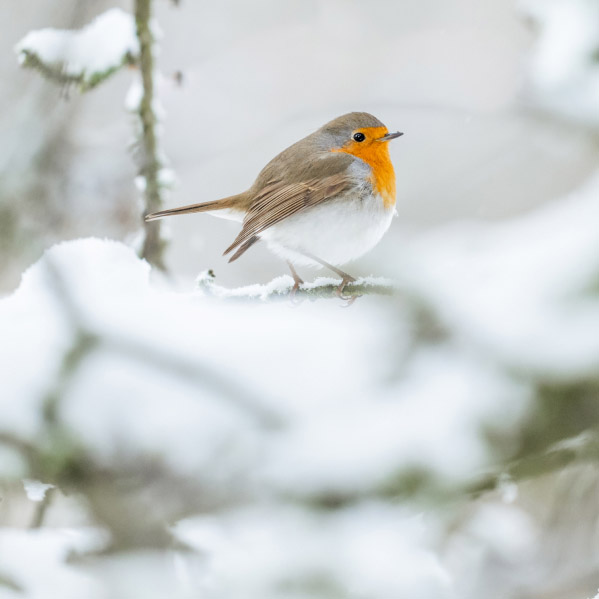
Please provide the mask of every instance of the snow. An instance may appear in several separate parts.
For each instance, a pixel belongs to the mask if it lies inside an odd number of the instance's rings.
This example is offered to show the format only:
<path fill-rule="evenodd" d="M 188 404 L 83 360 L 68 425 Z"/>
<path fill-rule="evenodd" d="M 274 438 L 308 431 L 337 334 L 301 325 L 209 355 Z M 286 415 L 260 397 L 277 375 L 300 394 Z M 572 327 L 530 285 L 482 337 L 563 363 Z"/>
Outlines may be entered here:
<path fill-rule="evenodd" d="M 452 525 L 433 509 L 423 511 L 417 499 L 428 489 L 451 496 L 516 448 L 514 441 L 535 403 L 535 376 L 562 382 L 596 373 L 599 366 L 597 280 L 599 269 L 599 175 L 575 192 L 545 209 L 512 222 L 455 226 L 404 243 L 395 282 L 369 277 L 361 284 L 393 285 L 397 293 L 388 297 L 364 297 L 344 311 L 339 301 L 304 302 L 300 306 L 265 300 L 288 291 L 292 281 L 287 275 L 266 284 L 227 291 L 207 272 L 198 277 L 199 289 L 177 290 L 122 242 L 85 238 L 56 245 L 25 273 L 17 291 L 0 301 L 0 362 L 13 365 L 4 375 L 0 407 L 0 432 L 35 445 L 52 430 L 41 409 L 59 387 L 58 423 L 97 469 L 131 481 L 134 472 L 153 473 L 143 490 L 143 504 L 172 525 L 173 534 L 199 553 L 136 551 L 75 566 L 64 564 L 69 529 L 23 536 L 0 535 L 30 549 L 50 572 L 54 567 L 72 596 L 118 596 L 140 587 L 146 597 L 158 597 L 170 585 L 174 598 L 202 592 L 207 596 L 325 597 L 333 593 L 343 596 L 410 596 L 435 599 L 477 596 L 467 583 L 469 568 L 485 555 L 502 563 L 527 562 L 538 532 L 518 506 L 519 487 L 507 477 L 499 477 L 496 504 L 479 506 L 459 533 L 450 536 L 443 556 L 439 548 Z M 0 551 L 0 567 L 30 591 L 39 584 Z M 94 341 L 66 372 L 61 367 L 65 355 L 83 332 Z M 435 337 L 421 333 L 419 315 L 424 310 L 439 330 Z M 2 475 L 33 478 L 36 474 L 12 465 Z M 339 283 L 336 279 L 316 279 L 308 288 Z M 42 496 L 43 483 L 25 482 L 30 491 Z M 500 455 L 489 438 L 504 440 Z M 409 487 L 414 474 L 424 488 Z"/>
<path fill-rule="evenodd" d="M 573 120 L 599 126 L 599 63 L 596 59 L 597 43 L 599 36 L 599 5 L 593 0 L 523 0 L 520 9 L 534 19 L 539 33 L 530 57 L 528 98 L 544 108 L 554 111 Z"/>
<path fill-rule="evenodd" d="M 224 513 L 219 520 L 201 517 L 180 522 L 176 528 L 177 536 L 200 551 L 213 555 L 211 566 L 215 575 L 209 596 L 228 597 L 284 597 L 329 596 L 416 597 L 420 599 L 441 599 L 452 597 L 449 576 L 432 551 L 434 537 L 421 518 L 401 508 L 375 503 L 362 503 L 329 515 L 295 507 L 281 509 L 273 506 Z"/>
<path fill-rule="evenodd" d="M 161 455 L 171 469 L 188 472 L 209 470 L 216 448 L 228 444 L 233 468 L 253 458 L 257 445 L 270 451 L 263 474 L 275 485 L 319 493 L 332 488 L 342 491 L 375 487 L 401 469 L 418 465 L 450 477 L 462 477 L 487 458 L 475 426 L 495 416 L 494 407 L 500 405 L 506 428 L 526 402 L 526 390 L 485 363 L 451 346 L 419 351 L 407 366 L 406 378 L 372 397 L 370 390 L 381 386 L 368 358 L 389 340 L 372 332 L 385 329 L 379 309 L 365 305 L 346 315 L 335 305 L 325 311 L 315 304 L 299 311 L 284 305 L 267 305 L 257 311 L 252 305 L 228 306 L 195 293 L 179 294 L 150 285 L 148 265 L 122 244 L 91 239 L 63 243 L 50 250 L 38 264 L 27 272 L 19 289 L 0 305 L 8 336 L 22 339 L 18 363 L 25 365 L 34 336 L 22 338 L 22 328 L 38 321 L 66 322 L 55 330 L 55 336 L 34 344 L 59 359 L 72 326 L 53 286 L 64 286 L 72 304 L 71 313 L 84 328 L 100 337 L 99 349 L 86 357 L 71 379 L 62 406 L 64 419 L 103 465 L 129 456 Z M 41 424 L 36 419 L 41 388 L 55 375 L 41 368 L 38 382 L 28 369 L 16 369 L 8 385 L 13 397 L 30 406 L 29 423 L 20 430 L 32 439 Z M 285 422 L 284 434 L 256 436 L 259 423 L 270 418 Z M 265 289 L 288 289 L 289 279 L 284 277 Z M 48 283 L 50 264 L 62 283 Z M 319 338 L 319 352 L 311 351 L 311 338 Z M 32 302 L 31 313 L 22 314 L 18 308 Z M 436 410 L 442 417 L 430 421 L 429 410 Z M 301 372 L 320 372 L 319 377 L 302 377 Z M 260 352 L 254 352 L 256 338 L 260 340 Z M 3 405 L 10 412 L 10 394 Z M 195 442 L 197 434 L 205 441 L 201 446 Z M 265 371 L 267 363 L 277 367 Z"/>
<path fill-rule="evenodd" d="M 30 32 L 16 45 L 15 49 L 22 64 L 31 56 L 35 56 L 44 64 L 69 76 L 82 77 L 83 82 L 89 83 L 97 77 L 121 66 L 128 56 L 135 57 L 139 51 L 134 18 L 131 14 L 114 7 L 95 18 L 91 23 L 80 30 L 61 30 L 48 28 Z"/>
<path fill-rule="evenodd" d="M 288 296 L 294 284 L 293 278 L 288 275 L 279 276 L 265 284 L 256 284 L 230 289 L 221 286 L 216 283 L 213 274 L 209 271 L 202 271 L 196 279 L 197 291 L 199 296 L 207 295 L 222 299 L 256 299 L 264 301 L 278 298 L 284 298 Z M 305 291 L 317 290 L 321 288 L 336 287 L 340 284 L 340 279 L 331 277 L 318 277 L 313 281 L 304 282 L 300 288 Z M 374 287 L 379 286 L 393 288 L 394 284 L 392 280 L 381 277 L 359 277 L 355 282 L 356 286 Z"/>
<path fill-rule="evenodd" d="M 512 480 L 510 476 L 503 472 L 499 477 L 497 483 L 497 489 L 503 502 L 509 504 L 514 502 L 518 497 L 518 485 Z"/>
<path fill-rule="evenodd" d="M 2 509 L 10 502 L 10 481 L 22 501 L 21 479 L 30 501 L 39 501 L 56 480 L 43 474 L 7 441 L 11 436 L 41 449 L 43 458 L 63 458 L 56 434 L 66 434 L 109 494 L 115 481 L 134 520 L 163 522 L 194 551 L 142 548 L 75 559 L 70 555 L 109 548 L 111 524 L 93 509 L 98 497 L 81 482 L 63 490 L 82 512 L 64 519 L 64 494 L 54 492 L 42 531 L 0 528 L 0 597 L 119 597 L 325 599 L 336 597 L 447 599 L 552 594 L 553 589 L 531 589 L 533 555 L 544 542 L 536 515 L 548 506 L 536 496 L 527 514 L 526 483 L 499 474 L 496 489 L 476 501 L 463 492 L 480 474 L 495 473 L 521 449 L 522 429 L 539 408 L 537 384 L 596 380 L 599 369 L 599 173 L 577 191 L 539 212 L 503 224 L 463 223 L 411 238 L 400 233 L 373 270 L 393 273 L 393 280 L 364 276 L 357 284 L 393 288 L 392 297 L 362 297 L 346 311 L 336 299 L 290 305 L 286 300 L 293 281 L 289 275 L 231 290 L 207 272 L 175 284 L 150 268 L 129 245 L 98 239 L 77 240 L 54 246 L 24 274 L 19 290 L 0 301 L 0 363 L 5 364 L 0 397 L 0 466 Z M 305 23 L 291 23 L 285 9 L 272 13 L 272 28 L 246 27 L 247 14 L 213 27 L 214 14 L 198 23 L 215 47 L 183 52 L 164 62 L 187 70 L 181 100 L 192 108 L 170 136 L 188 190 L 217 198 L 212 180 L 247 185 L 260 146 L 273 151 L 299 137 L 344 96 L 347 106 L 365 100 L 391 117 L 411 120 L 414 144 L 428 129 L 436 142 L 447 140 L 436 161 L 430 145 L 395 148 L 404 165 L 402 195 L 435 215 L 464 193 L 482 212 L 505 213 L 489 198 L 494 184 L 476 185 L 506 160 L 521 164 L 526 173 L 500 188 L 514 193 L 505 203 L 543 202 L 529 156 L 504 150 L 523 129 L 494 112 L 511 107 L 520 84 L 521 53 L 507 28 L 493 32 L 492 21 L 506 20 L 519 29 L 512 12 L 465 11 L 452 24 L 449 10 L 416 23 L 381 23 L 372 7 L 324 2 L 318 32 Z M 540 26 L 532 50 L 525 101 L 584 123 L 597 124 L 596 8 L 591 0 L 525 0 Z M 43 30 L 29 34 L 17 47 L 21 62 L 35 54 L 43 63 L 89 82 L 138 52 L 132 16 L 114 8 L 80 31 Z M 472 162 L 473 128 L 485 120 L 504 135 Z M 314 105 L 313 85 L 295 86 L 295 103 L 289 103 L 284 82 L 292 62 L 296 79 L 326 82 Z M 461 186 L 421 187 L 434 161 L 439 181 L 469 165 Z M 162 118 L 161 100 L 173 100 L 172 81 L 156 73 L 155 113 Z M 218 115 L 201 124 L 203 135 L 215 143 L 195 153 L 198 98 L 203 112 Z M 83 331 L 94 341 L 68 370 L 64 360 Z M 371 86 L 357 86 L 351 72 L 357 60 L 374 68 Z M 561 500 L 556 506 L 573 530 L 585 524 L 584 516 Z M 137 71 L 124 104 L 137 112 L 144 91 Z M 466 110 L 450 132 L 436 113 L 449 107 Z M 351 61 L 343 44 L 351 30 L 359 33 L 362 43 Z M 584 434 L 551 447 L 578 451 L 587 441 Z M 305 282 L 306 291 L 339 284 L 337 277 Z M 168 188 L 177 182 L 172 170 L 161 168 L 158 182 Z M 43 411 L 56 396 L 58 431 Z M 226 38 L 230 27 L 244 29 L 236 48 Z M 575 155 L 563 142 L 555 149 L 561 160 Z M 19 594 L 1 585 L 5 576 L 25 590 Z M 223 166 L 237 158 L 236 183 Z M 26 527 L 36 506 L 24 501 Z M 96 524 L 98 529 L 74 528 L 80 519 Z M 139 175 L 133 183 L 143 193 L 147 180 Z M 304 52 L 307 36 L 315 37 L 311 53 Z M 538 179 L 557 183 L 546 168 Z M 576 483 L 576 497 L 592 494 Z M 330 53 L 332 38 L 344 52 Z"/>
<path fill-rule="evenodd" d="M 599 267 L 599 172 L 579 189 L 543 210 L 504 224 L 455 225 L 421 238 L 410 247 L 400 274 L 405 284 L 426 301 L 455 333 L 510 368 L 540 374 L 550 379 L 570 379 L 595 373 L 599 367 L 599 336 L 589 332 L 599 330 L 599 308 L 593 288 Z"/>
<path fill-rule="evenodd" d="M 42 483 L 41 481 L 30 479 L 23 479 L 23 483 L 24 489 L 29 500 L 36 502 L 40 502 L 44 500 L 46 493 L 49 489 L 55 488 L 55 485 L 51 484 Z"/>
<path fill-rule="evenodd" d="M 413 545 L 410 520 L 387 531 L 389 514 L 365 505 L 330 522 L 302 510 L 291 512 L 279 498 L 296 496 L 300 502 L 332 493 L 365 495 L 417 466 L 452 485 L 486 464 L 491 457 L 478 429 L 501 408 L 502 426 L 509 428 L 526 403 L 526 391 L 492 368 L 448 346 L 419 352 L 407 366 L 406 377 L 386 386 L 372 358 L 388 350 L 387 314 L 376 301 L 343 310 L 334 302 L 313 302 L 296 309 L 284 303 L 249 304 L 172 291 L 164 282 L 151 283 L 149 266 L 122 243 L 90 239 L 62 243 L 48 250 L 42 259 L 25 273 L 20 289 L 0 303 L 0 323 L 5 334 L 0 351 L 13 365 L 0 404 L 1 427 L 33 443 L 46 428 L 39 415 L 46 390 L 56 378 L 61 359 L 79 327 L 99 339 L 68 379 L 59 406 L 59 419 L 101 469 L 127 473 L 136 465 L 150 464 L 196 490 L 198 500 L 216 502 L 243 497 L 249 511 L 231 524 L 243 548 L 263 538 L 247 563 L 247 554 L 228 548 L 214 557 L 213 583 L 236 597 L 245 584 L 260 596 L 275 596 L 279 585 L 330 584 L 341 589 L 352 588 L 359 593 L 398 594 L 420 589 L 423 597 L 446 597 L 447 575 L 429 546 Z M 265 514 L 258 506 L 261 495 L 278 507 L 269 511 L 269 530 L 263 530 Z M 175 496 L 163 509 L 167 520 L 179 513 L 180 503 Z M 279 551 L 287 535 L 299 535 L 298 546 Z M 276 548 L 281 554 L 279 561 L 271 562 Z M 33 332 L 31 326 L 45 330 L 43 336 Z M 357 564 L 368 557 L 370 561 L 361 568 Z M 52 356 L 50 369 L 43 356 Z M 32 368 L 32 356 L 41 363 Z M 226 513 L 220 525 L 228 527 Z"/>
<path fill-rule="evenodd" d="M 0 598 L 5 599 L 25 596 L 37 599 L 50 599 L 54 597 L 94 597 L 97 589 L 96 583 L 90 576 L 71 565 L 67 564 L 66 559 L 71 552 L 83 552 L 101 548 L 107 540 L 102 532 L 94 529 L 62 530 L 24 530 L 5 528 L 0 528 L 0 572 L 10 572 L 10 578 L 15 584 L 24 589 L 26 593 L 14 593 L 0 584 Z"/>
<path fill-rule="evenodd" d="M 143 85 L 140 77 L 134 77 L 131 83 L 126 95 L 124 104 L 127 111 L 132 112 L 136 112 L 139 110 L 143 96 Z"/>
<path fill-rule="evenodd" d="M 386 391 L 380 390 L 379 397 L 367 396 L 352 401 L 348 396 L 340 413 L 339 405 L 322 406 L 316 419 L 312 413 L 281 438 L 271 452 L 273 457 L 265 475 L 272 485 L 301 496 L 334 494 L 347 495 L 375 490 L 402 473 L 414 470 L 433 471 L 437 478 L 454 482 L 466 477 L 486 459 L 476 432 L 483 422 L 494 422 L 501 417 L 506 428 L 520 417 L 528 399 L 527 388 L 510 380 L 475 358 L 461 352 L 454 345 L 419 352 L 407 366 L 402 381 Z"/>

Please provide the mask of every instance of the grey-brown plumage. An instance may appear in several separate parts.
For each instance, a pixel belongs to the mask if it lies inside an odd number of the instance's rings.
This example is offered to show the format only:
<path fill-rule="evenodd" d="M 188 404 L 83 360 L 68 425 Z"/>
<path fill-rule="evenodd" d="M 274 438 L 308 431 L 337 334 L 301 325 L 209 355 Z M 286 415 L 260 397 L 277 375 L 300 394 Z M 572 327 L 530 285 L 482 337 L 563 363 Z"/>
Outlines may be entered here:
<path fill-rule="evenodd" d="M 252 199 L 243 222 L 242 230 L 234 241 L 225 251 L 225 255 L 236 249 L 237 251 L 231 256 L 230 261 L 234 261 L 259 239 L 259 234 L 269 227 L 298 212 L 309 208 L 336 196 L 347 189 L 351 185 L 351 180 L 345 172 L 347 159 L 351 162 L 351 158 L 346 155 L 335 155 L 322 160 L 327 165 L 307 165 L 305 176 L 300 176 L 296 182 L 289 182 L 290 177 L 285 181 L 274 180 L 262 187 L 258 187 L 251 195 Z M 337 172 L 331 175 L 306 179 L 307 175 L 317 171 L 324 166 L 330 174 L 333 167 Z"/>

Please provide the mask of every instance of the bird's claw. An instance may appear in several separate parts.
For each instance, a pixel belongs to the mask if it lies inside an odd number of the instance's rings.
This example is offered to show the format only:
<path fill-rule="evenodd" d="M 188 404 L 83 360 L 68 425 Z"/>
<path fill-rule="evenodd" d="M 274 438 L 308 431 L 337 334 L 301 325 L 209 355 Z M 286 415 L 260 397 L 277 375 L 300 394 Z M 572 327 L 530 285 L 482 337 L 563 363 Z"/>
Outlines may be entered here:
<path fill-rule="evenodd" d="M 301 280 L 294 280 L 294 284 L 289 293 L 289 298 L 292 305 L 296 306 L 302 303 L 303 299 L 297 297 L 297 292 L 299 291 L 300 287 L 305 281 Z"/>
<path fill-rule="evenodd" d="M 357 280 L 349 275 L 342 278 L 341 284 L 339 286 L 336 291 L 336 295 L 342 300 L 348 302 L 343 306 L 348 307 L 354 303 L 358 296 L 359 295 L 349 296 L 343 295 L 343 291 L 348 283 L 353 283 Z"/>

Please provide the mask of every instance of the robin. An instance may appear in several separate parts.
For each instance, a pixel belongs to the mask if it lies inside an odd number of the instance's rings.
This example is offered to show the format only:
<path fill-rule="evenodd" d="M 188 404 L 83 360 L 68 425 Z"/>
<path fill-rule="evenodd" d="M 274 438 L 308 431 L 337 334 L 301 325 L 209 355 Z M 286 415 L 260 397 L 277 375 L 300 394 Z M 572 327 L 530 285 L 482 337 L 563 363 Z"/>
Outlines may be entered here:
<path fill-rule="evenodd" d="M 395 211 L 396 196 L 395 177 L 387 142 L 400 136 L 400 132 L 390 133 L 383 123 L 372 115 L 364 112 L 352 112 L 332 120 L 316 131 L 281 152 L 264 167 L 251 187 L 242 193 L 214 201 L 164 210 L 146 215 L 145 220 L 150 221 L 167 216 L 209 211 L 216 215 L 242 221 L 241 232 L 223 254 L 231 254 L 229 262 L 236 260 L 259 240 L 263 240 L 272 251 L 287 261 L 294 279 L 293 295 L 303 282 L 295 270 L 296 265 L 324 266 L 342 278 L 336 293 L 341 296 L 346 285 L 356 279 L 337 267 L 364 254 L 377 244 L 389 227 Z"/>

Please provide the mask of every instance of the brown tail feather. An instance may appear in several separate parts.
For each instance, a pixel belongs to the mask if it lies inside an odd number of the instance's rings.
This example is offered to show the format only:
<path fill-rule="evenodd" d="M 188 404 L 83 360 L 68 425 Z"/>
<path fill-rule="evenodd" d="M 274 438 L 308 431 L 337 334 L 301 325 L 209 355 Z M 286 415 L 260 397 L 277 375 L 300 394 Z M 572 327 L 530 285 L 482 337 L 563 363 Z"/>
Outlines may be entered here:
<path fill-rule="evenodd" d="M 160 211 L 149 214 L 145 216 L 145 221 L 148 222 L 168 216 L 185 214 L 199 212 L 211 211 L 225 209 L 231 209 L 238 208 L 241 202 L 242 194 L 232 196 L 214 201 L 195 204 Z"/>

